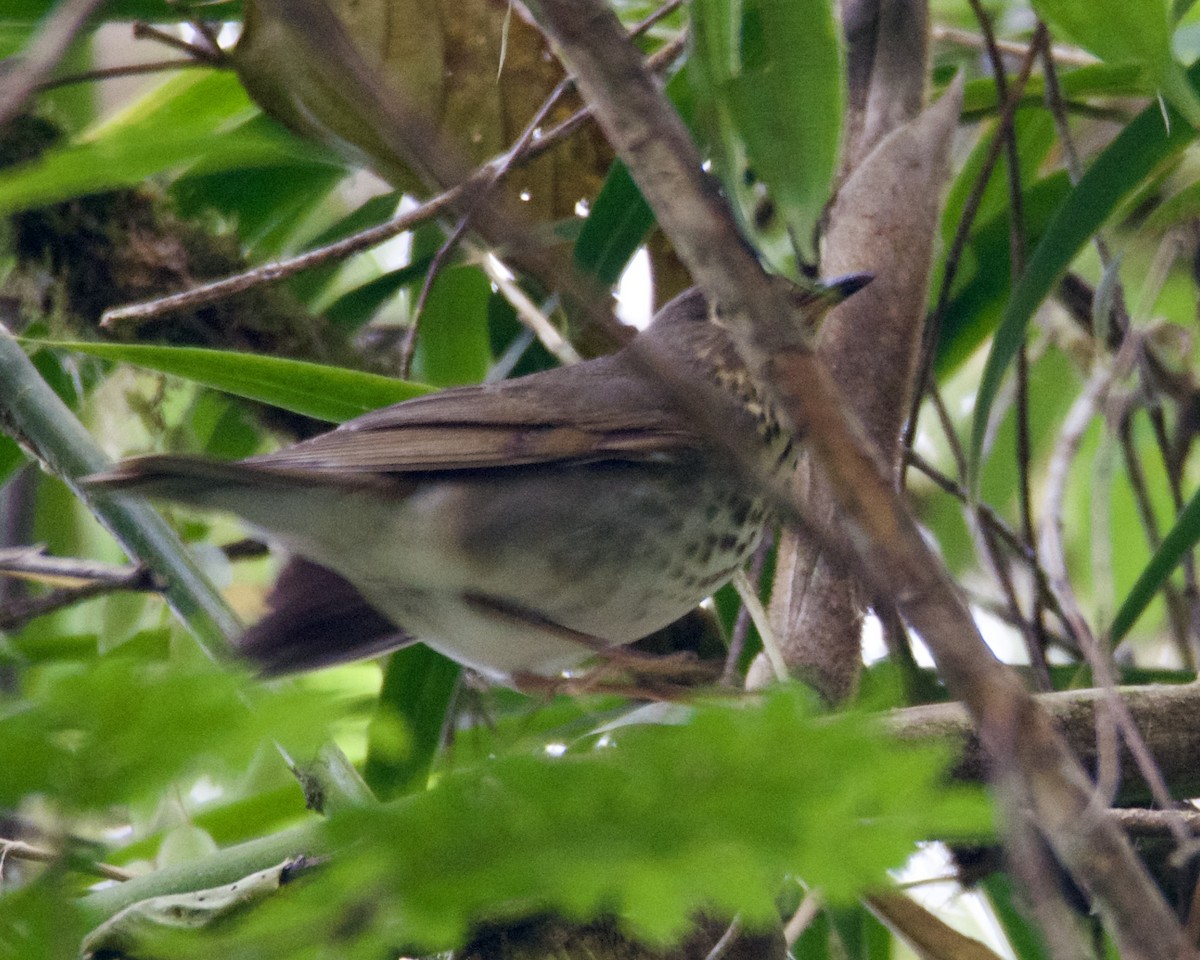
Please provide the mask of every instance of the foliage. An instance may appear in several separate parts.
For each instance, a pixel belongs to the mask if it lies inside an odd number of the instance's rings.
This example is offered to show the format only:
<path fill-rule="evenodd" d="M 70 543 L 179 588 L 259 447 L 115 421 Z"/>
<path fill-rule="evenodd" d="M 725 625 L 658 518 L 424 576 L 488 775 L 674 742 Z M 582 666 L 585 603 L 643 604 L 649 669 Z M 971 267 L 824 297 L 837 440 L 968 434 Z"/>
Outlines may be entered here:
<path fill-rule="evenodd" d="M 699 908 L 740 915 L 752 926 L 770 922 L 782 883 L 798 875 L 840 902 L 904 857 L 914 838 L 928 832 L 965 837 L 987 829 L 987 816 L 976 795 L 940 785 L 941 750 L 894 748 L 859 715 L 817 720 L 796 690 L 776 690 L 761 705 L 698 704 L 677 724 L 630 727 L 576 744 L 567 754 L 516 753 L 448 774 L 428 790 L 391 805 L 347 810 L 328 821 L 334 848 L 348 851 L 222 938 L 192 944 L 195 955 L 210 955 L 214 948 L 237 956 L 254 944 L 257 956 L 321 956 L 340 938 L 350 917 L 358 928 L 351 956 L 371 956 L 401 945 L 435 950 L 460 942 L 471 920 L 516 918 L 549 910 L 583 920 L 611 910 L 635 934 L 655 942 L 673 942 Z M 172 943 L 170 953 L 191 955 L 183 943 Z"/>
<path fill-rule="evenodd" d="M 144 931 L 163 956 L 365 956 L 457 946 L 477 922 L 513 920 L 549 910 L 580 921 L 612 913 L 626 931 L 660 945 L 676 938 L 700 909 L 765 925 L 791 915 L 808 889 L 827 901 L 793 949 L 797 957 L 890 957 L 896 938 L 854 899 L 928 840 L 987 835 L 980 796 L 943 783 L 944 751 L 901 747 L 854 710 L 823 717 L 789 688 L 754 702 L 703 702 L 646 718 L 619 696 L 540 699 L 463 687 L 457 666 L 421 647 L 395 653 L 384 666 L 356 665 L 274 685 L 203 660 L 157 596 L 120 592 L 55 610 L 0 635 L 0 813 L 59 857 L 46 867 L 1 854 L 0 957 L 74 957 L 82 935 L 136 900 L 218 888 L 304 852 L 332 853 L 258 901 L 187 932 Z M 1038 0 L 1054 40 L 1080 44 L 1102 62 L 1058 65 L 1061 117 L 1046 103 L 1056 85 L 1036 63 L 1012 123 L 1013 153 L 985 174 L 1005 99 L 980 51 L 946 40 L 934 46 L 933 95 L 966 73 L 963 145 L 948 192 L 929 305 L 940 326 L 930 363 L 947 422 L 923 415 L 914 447 L 949 480 L 939 486 L 908 470 L 912 504 L 977 611 L 999 611 L 1027 629 L 997 626 L 990 637 L 1006 660 L 1030 655 L 1033 543 L 981 557 L 974 505 L 984 504 L 1022 539 L 1021 501 L 1032 501 L 1034 526 L 1063 529 L 1070 590 L 1101 644 L 1123 642 L 1123 679 L 1191 679 L 1196 665 L 1193 550 L 1200 533 L 1194 457 L 1195 367 L 1196 71 L 1179 65 L 1200 50 L 1200 12 L 1155 1 L 1093 4 Z M 75 292 L 72 275 L 161 294 L 229 272 L 229 252 L 247 267 L 307 251 L 388 220 L 409 200 L 359 169 L 359 151 L 308 142 L 263 114 L 233 70 L 204 65 L 153 80 L 115 109 L 98 104 L 93 83 L 45 93 L 34 102 L 26 140 L 0 129 L 0 304 L 46 381 L 114 455 L 162 448 L 240 457 L 315 428 L 428 389 L 545 369 L 556 361 L 523 327 L 471 246 L 451 252 L 424 300 L 411 371 L 394 359 L 447 230 L 430 224 L 385 247 L 283 281 L 271 308 L 244 294 L 152 324 L 99 332 L 94 301 Z M 815 238 L 838 167 L 847 81 L 834 4 L 702 0 L 656 26 L 640 43 L 656 50 L 690 24 L 692 45 L 665 83 L 764 259 L 793 275 L 818 259 Z M 600 155 L 585 172 L 587 216 L 536 223 L 535 232 L 571 242 L 573 262 L 612 286 L 653 232 L 654 218 L 623 165 Z M 45 543 L 52 555 L 124 562 L 118 547 L 60 482 L 37 474 L 16 442 L 0 436 L 0 510 L 24 543 Z M 226 517 L 171 514 L 198 563 L 247 620 L 260 613 L 273 564 L 221 550 L 245 532 Z M 347 752 L 377 800 L 314 813 L 277 747 L 303 765 L 331 741 Z M 1058 582 L 1042 590 L 1036 615 L 1061 666 L 1045 673 L 1064 688 L 1092 675 L 1058 608 Z M 70 73 L 91 63 L 93 27 L 139 18 L 167 25 L 183 15 L 163 0 L 113 0 L 58 69 Z M 1007 879 L 989 878 L 985 897 L 1021 960 L 1047 955 Z M 22 49 L 50 0 L 14 0 L 0 14 L 0 54 Z M 1033 23 L 1018 3 L 988 5 L 1003 37 L 1027 43 Z M 1105 390 L 1071 449 L 1063 425 L 1089 383 Z M 933 3 L 936 24 L 979 30 L 967 3 Z M 1054 463 L 1067 470 L 1066 497 L 1054 514 L 1043 496 Z M 97 861 L 130 869 L 138 879 L 95 890 Z M 726 589 L 714 604 L 726 634 L 737 616 L 738 598 Z M 116 198 L 132 198 L 137 225 L 115 229 Z M 669 286 L 672 266 L 651 238 L 656 276 Z M 614 4 L 629 24 L 650 11 L 643 2 Z M 1083 152 L 1082 170 L 1068 171 L 1066 131 Z M 525 292 L 552 312 L 558 302 L 524 277 Z M 1022 54 L 1006 59 L 1011 92 Z M 238 21 L 243 4 L 228 4 L 218 15 Z M 760 645 L 752 629 L 743 668 Z M 28 588 L 39 599 L 63 583 Z M 0 580 L 0 612 L 13 601 Z"/>

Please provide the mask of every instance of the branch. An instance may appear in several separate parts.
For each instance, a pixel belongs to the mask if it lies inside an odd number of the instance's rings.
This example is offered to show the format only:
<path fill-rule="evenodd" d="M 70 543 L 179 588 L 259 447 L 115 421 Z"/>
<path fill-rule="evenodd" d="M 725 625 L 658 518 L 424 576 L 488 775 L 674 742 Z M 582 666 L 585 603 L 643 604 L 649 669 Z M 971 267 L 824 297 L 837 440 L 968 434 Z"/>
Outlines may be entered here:
<path fill-rule="evenodd" d="M 1200 796 L 1200 725 L 1195 722 L 1200 709 L 1200 683 L 1182 685 L 1119 686 L 1115 691 L 1143 734 L 1146 746 L 1157 762 L 1157 766 L 1175 796 Z M 958 758 L 952 768 L 954 777 L 979 782 L 987 779 L 989 760 L 965 708 L 959 703 L 941 703 L 898 709 L 884 719 L 889 729 L 902 740 L 921 741 L 939 740 L 950 744 Z M 1099 688 L 1042 694 L 1035 698 L 1042 710 L 1050 716 L 1084 767 L 1091 771 L 1097 767 L 1096 712 L 1104 709 L 1108 692 Z M 1119 772 L 1120 786 L 1115 802 L 1122 804 L 1150 803 L 1152 793 L 1132 753 L 1121 751 Z"/>
<path fill-rule="evenodd" d="M 19 54 L 0 63 L 0 127 L 2 127 L 22 110 L 29 97 L 36 92 L 44 78 L 57 66 L 88 19 L 105 0 L 66 0 L 55 7 L 32 42 Z"/>
<path fill-rule="evenodd" d="M 766 276 L 738 231 L 727 203 L 703 172 L 697 149 L 611 11 L 599 0 L 530 0 L 529 5 L 553 39 L 602 126 L 723 324 L 735 339 L 756 384 L 777 398 L 786 421 L 800 435 L 837 496 L 842 515 L 841 530 L 873 587 L 894 600 L 899 611 L 925 641 L 951 694 L 963 701 L 990 756 L 1000 768 L 1016 772 L 1024 800 L 1063 864 L 1098 899 L 1128 960 L 1182 956 L 1188 950 L 1181 927 L 1112 818 L 1092 807 L 1091 784 L 1047 715 L 1030 696 L 1015 673 L 992 656 L 944 567 L 923 539 L 920 530 L 863 437 L 844 415 L 845 405 L 793 319 L 785 291 Z M 697 397 L 697 388 L 671 383 L 682 398 Z M 741 459 L 752 476 L 758 471 Z"/>
<path fill-rule="evenodd" d="M 128 555 L 164 581 L 163 597 L 209 657 L 220 663 L 228 659 L 230 638 L 242 630 L 236 616 L 210 581 L 195 564 L 189 551 L 162 517 L 149 505 L 118 496 L 97 493 L 79 483 L 81 477 L 110 468 L 111 462 L 67 406 L 48 385 L 6 327 L 0 323 L 0 427 L 40 461 L 46 471 L 62 480 L 114 537 Z M 331 746 L 323 763 L 311 775 L 321 782 L 330 805 L 358 802 L 366 788 L 354 782 L 353 766 Z"/>
<path fill-rule="evenodd" d="M 67 860 L 77 870 L 107 879 L 123 882 L 135 878 L 135 874 L 121 867 L 97 861 L 83 860 L 73 857 L 71 853 L 38 847 L 22 841 L 0 837 L 0 864 L 6 857 L 40 863 L 52 863 Z"/>

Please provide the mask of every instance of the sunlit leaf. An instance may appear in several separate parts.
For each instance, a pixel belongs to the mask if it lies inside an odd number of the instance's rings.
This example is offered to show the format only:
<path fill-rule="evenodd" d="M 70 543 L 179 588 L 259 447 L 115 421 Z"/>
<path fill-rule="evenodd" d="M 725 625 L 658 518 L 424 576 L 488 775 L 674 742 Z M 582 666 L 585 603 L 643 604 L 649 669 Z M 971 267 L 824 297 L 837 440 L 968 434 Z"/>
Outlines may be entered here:
<path fill-rule="evenodd" d="M 858 716 L 814 718 L 795 689 L 768 693 L 763 703 L 700 706 L 684 724 L 626 727 L 610 732 L 602 747 L 559 755 L 509 755 L 443 778 L 429 790 L 394 804 L 344 811 L 329 824 L 336 844 L 344 851 L 321 872 L 256 912 L 226 939 L 201 939 L 181 955 L 234 949 L 241 936 L 252 937 L 261 957 L 316 958 L 336 940 L 353 957 L 377 955 L 388 943 L 440 948 L 459 941 L 471 919 L 502 920 L 551 910 L 576 920 L 614 912 L 632 934 L 663 943 L 684 931 L 697 907 L 740 916 L 750 928 L 776 917 L 776 899 L 787 876 L 801 876 L 834 902 L 844 902 L 905 857 L 917 837 L 989 830 L 980 801 L 942 783 L 939 750 L 899 748 Z M 353 944 L 338 934 L 354 918 Z"/>
<path fill-rule="evenodd" d="M 7 171 L 0 181 L 0 214 L 11 213 L 91 193 L 138 185 L 148 178 L 166 172 L 210 173 L 231 168 L 303 163 L 334 168 L 341 166 L 328 152 L 302 142 L 271 120 L 261 116 L 231 74 L 208 71 L 189 71 L 178 76 L 124 112 L 83 133 L 76 140 L 44 153 L 38 160 Z"/>
<path fill-rule="evenodd" d="M 0 764 L 7 772 L 0 785 L 0 805 L 12 808 L 28 796 L 40 795 L 67 810 L 99 809 L 162 791 L 179 775 L 204 770 L 200 763 L 215 763 L 223 769 L 243 767 L 260 747 L 276 738 L 291 744 L 294 750 L 315 750 L 325 735 L 325 723 L 313 708 L 320 698 L 311 691 L 269 692 L 263 687 L 250 688 L 233 673 L 204 662 L 192 666 L 147 662 L 115 653 L 90 664 L 48 676 L 36 701 L 0 712 Z M 251 695 L 253 710 L 244 700 Z"/>

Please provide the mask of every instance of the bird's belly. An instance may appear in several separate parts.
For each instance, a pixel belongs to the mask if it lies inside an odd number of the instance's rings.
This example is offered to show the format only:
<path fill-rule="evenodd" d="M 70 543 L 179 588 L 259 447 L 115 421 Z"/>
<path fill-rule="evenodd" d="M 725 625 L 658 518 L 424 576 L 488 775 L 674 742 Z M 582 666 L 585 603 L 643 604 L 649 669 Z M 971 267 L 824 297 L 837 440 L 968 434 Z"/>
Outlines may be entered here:
<path fill-rule="evenodd" d="M 633 642 L 675 621 L 725 583 L 756 547 L 762 531 L 763 507 L 723 480 L 673 467 L 649 468 L 644 464 L 604 464 L 565 470 L 534 470 L 496 482 L 486 477 L 431 485 L 400 503 L 380 504 L 372 494 L 346 504 L 356 522 L 332 523 L 317 531 L 310 527 L 295 549 L 337 570 L 398 625 L 453 658 L 500 679 L 521 671 L 555 675 L 587 658 L 600 646 Z M 353 549 L 346 550 L 348 529 L 356 530 Z"/>

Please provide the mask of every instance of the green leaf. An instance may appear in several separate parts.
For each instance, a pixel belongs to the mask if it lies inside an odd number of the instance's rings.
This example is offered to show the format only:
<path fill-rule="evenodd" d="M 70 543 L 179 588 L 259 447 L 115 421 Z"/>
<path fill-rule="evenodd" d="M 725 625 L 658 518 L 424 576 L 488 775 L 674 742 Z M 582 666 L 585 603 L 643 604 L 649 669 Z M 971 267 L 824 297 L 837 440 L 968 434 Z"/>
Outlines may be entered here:
<path fill-rule="evenodd" d="M 610 285 L 615 283 L 655 222 L 654 215 L 623 163 L 619 160 L 614 162 L 578 237 L 574 252 L 575 261 L 584 269 L 594 274 L 603 284 Z"/>
<path fill-rule="evenodd" d="M 103 18 L 95 16 L 91 22 L 96 25 L 103 21 L 128 20 L 145 20 L 157 22 L 170 22 L 189 21 L 196 13 L 188 6 L 169 3 L 164 0 L 111 0 L 102 8 Z M 5 0 L 4 11 L 0 21 L 7 20 L 17 21 L 42 18 L 55 5 L 49 0 Z M 220 8 L 222 19 L 239 19 L 241 13 L 241 3 L 236 0 L 224 0 Z"/>
<path fill-rule="evenodd" d="M 1154 92 L 1142 68 L 1135 64 L 1114 64 L 1100 63 L 1062 72 L 1059 78 L 1060 93 L 1068 103 L 1088 97 L 1124 97 L 1149 96 Z M 996 111 L 1000 108 L 999 95 L 994 77 L 984 76 L 969 81 L 964 85 L 963 119 Z M 1045 95 L 1045 80 L 1039 73 L 1027 79 L 1022 99 L 1022 106 L 1043 107 Z"/>
<path fill-rule="evenodd" d="M 480 267 L 474 266 L 459 266 L 441 270 L 434 280 L 421 317 L 413 370 L 424 380 L 440 387 L 479 383 L 486 377 L 492 361 L 488 327 L 488 304 L 491 294 L 490 282 Z"/>
<path fill-rule="evenodd" d="M 576 240 L 574 251 L 575 261 L 584 269 L 594 274 L 606 285 L 615 284 L 655 223 L 654 213 L 644 199 L 624 164 L 618 159 L 611 165 L 604 184 L 594 202 Z M 672 75 L 666 84 L 666 94 L 694 135 L 695 117 L 691 86 L 686 71 L 680 70 Z"/>
<path fill-rule="evenodd" d="M 164 172 L 186 170 L 194 174 L 211 173 L 230 168 L 306 164 L 335 168 L 340 166 L 327 151 L 306 144 L 257 111 L 234 76 L 227 73 L 197 70 L 180 74 L 119 115 L 83 133 L 71 143 L 43 154 L 38 160 L 7 170 L 0 180 L 0 216 L 78 196 L 138 185 L 148 178 Z"/>
<path fill-rule="evenodd" d="M 316 210 L 328 203 L 329 195 L 345 178 L 345 171 L 337 168 L 301 163 L 281 163 L 267 167 L 238 167 L 213 173 L 188 175 L 173 184 L 171 192 L 183 216 L 193 218 L 209 216 L 217 210 L 234 222 L 248 259 L 256 261 L 282 256 L 295 250 L 294 242 Z"/>
<path fill-rule="evenodd" d="M 202 348 L 80 342 L 27 341 L 28 345 L 70 350 L 131 364 L 182 377 L 212 388 L 330 422 L 342 422 L 371 410 L 430 392 L 431 388 L 421 384 L 343 368 L 284 358 Z"/>
<path fill-rule="evenodd" d="M 1110 630 L 1112 644 L 1119 642 L 1127 633 L 1165 583 L 1174 570 L 1200 539 L 1200 491 L 1196 492 L 1185 507 L 1117 611 Z"/>
<path fill-rule="evenodd" d="M 983 342 L 996 330 L 1012 292 L 1010 248 L 1011 234 L 1007 204 L 988 218 L 980 215 L 973 227 L 956 276 L 940 329 L 935 362 L 935 372 L 939 380 L 953 373 L 975 353 Z M 1045 234 L 1050 220 L 1071 189 L 1066 171 L 1058 171 L 1043 180 L 1028 181 L 1022 196 L 1023 230 L 1028 242 L 1035 243 Z"/>
<path fill-rule="evenodd" d="M 0 957 L 27 960 L 75 960 L 79 955 L 79 945 L 86 928 L 60 870 L 54 869 L 25 886 L 6 892 L 0 899 Z"/>
<path fill-rule="evenodd" d="M 389 192 L 367 200 L 305 244 L 305 249 L 313 249 L 328 245 L 353 234 L 381 224 L 395 215 L 402 196 L 397 192 Z M 291 289 L 306 304 L 313 304 L 343 268 L 343 262 L 334 262 L 307 270 L 290 280 Z"/>
<path fill-rule="evenodd" d="M 186 773 L 198 774 L 216 763 L 223 770 L 240 770 L 263 745 L 280 738 L 296 751 L 315 750 L 325 735 L 325 721 L 316 705 L 322 698 L 312 690 L 270 691 L 204 661 L 191 665 L 145 663 L 118 653 L 44 677 L 36 699 L 0 711 L 0 766 L 7 772 L 0 786 L 0 806 L 12 808 L 36 793 L 65 810 L 95 810 L 156 795 Z"/>
<path fill-rule="evenodd" d="M 1143 66 L 1171 105 L 1195 127 L 1200 127 L 1200 102 L 1173 54 L 1171 43 L 1171 11 L 1165 0 L 1033 0 L 1034 10 L 1058 33 L 1110 63 L 1132 62 Z"/>
<path fill-rule="evenodd" d="M 973 483 L 977 483 L 984 439 L 992 407 L 1002 379 L 1023 342 L 1028 320 L 1078 253 L 1121 203 L 1162 163 L 1176 154 L 1195 139 L 1196 131 L 1184 123 L 1174 122 L 1167 131 L 1157 103 L 1141 112 L 1099 156 L 1056 211 L 1018 281 L 993 340 L 976 399 L 969 460 Z M 1193 81 L 1200 77 L 1200 64 L 1190 72 Z"/>
<path fill-rule="evenodd" d="M 343 329 L 354 330 L 368 323 L 389 299 L 405 288 L 419 287 L 434 259 L 431 255 L 419 259 L 402 268 L 384 273 L 344 293 L 322 311 L 328 322 Z"/>
<path fill-rule="evenodd" d="M 472 919 L 496 922 L 551 910 L 575 921 L 614 912 L 630 932 L 655 944 L 680 935 L 700 907 L 718 914 L 739 914 L 749 927 L 777 919 L 776 897 L 794 875 L 820 888 L 832 902 L 845 902 L 903 860 L 919 837 L 991 830 L 981 792 L 944 786 L 942 750 L 898 746 L 862 716 L 815 717 L 797 689 L 768 692 L 759 704 L 702 704 L 681 724 L 612 728 L 599 746 L 578 752 L 505 756 L 442 778 L 428 790 L 390 805 L 340 811 L 329 823 L 331 839 L 343 852 L 324 869 L 251 915 L 243 927 L 190 946 L 191 956 L 238 950 L 253 941 L 260 957 L 314 958 L 344 940 L 345 918 L 356 918 L 352 957 L 375 956 L 390 943 L 441 948 L 460 941 Z"/>
<path fill-rule="evenodd" d="M 717 152 L 717 166 L 730 196 L 739 198 L 745 224 L 755 234 L 762 199 L 747 189 L 747 173 L 765 185 L 771 200 L 781 213 L 791 238 L 806 261 L 816 263 L 815 227 L 830 194 L 837 161 L 845 97 L 840 32 L 831 4 L 824 0 L 794 0 L 788 4 L 763 0 L 699 0 L 693 5 L 692 20 L 695 53 L 688 63 L 697 84 L 698 102 L 705 104 Z"/>
<path fill-rule="evenodd" d="M 1200 181 L 1196 181 L 1184 187 L 1161 202 L 1146 219 L 1143 226 L 1146 231 L 1151 233 L 1164 232 L 1171 227 L 1182 222 L 1194 219 L 1200 215 Z"/>
<path fill-rule="evenodd" d="M 1015 956 L 1023 960 L 1051 960 L 1052 954 L 1048 951 L 1042 933 L 1027 920 L 1012 878 L 1004 871 L 994 871 L 984 878 L 981 885 L 989 903 L 1007 938 Z"/>
<path fill-rule="evenodd" d="M 388 659 L 378 703 L 368 733 L 368 754 L 363 772 L 364 778 L 376 796 L 383 800 L 393 799 L 411 790 L 423 787 L 429 775 L 433 760 L 445 737 L 447 713 L 462 674 L 459 665 L 420 643 L 394 652 Z"/>
<path fill-rule="evenodd" d="M 1146 64 L 1170 56 L 1170 28 L 1168 6 L 1161 0 L 1032 0 L 1034 9 L 1057 33 L 1091 52 L 1101 59 L 1110 62 L 1138 62 Z"/>

